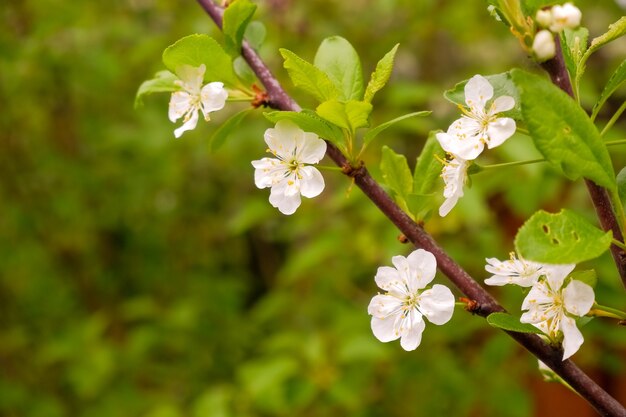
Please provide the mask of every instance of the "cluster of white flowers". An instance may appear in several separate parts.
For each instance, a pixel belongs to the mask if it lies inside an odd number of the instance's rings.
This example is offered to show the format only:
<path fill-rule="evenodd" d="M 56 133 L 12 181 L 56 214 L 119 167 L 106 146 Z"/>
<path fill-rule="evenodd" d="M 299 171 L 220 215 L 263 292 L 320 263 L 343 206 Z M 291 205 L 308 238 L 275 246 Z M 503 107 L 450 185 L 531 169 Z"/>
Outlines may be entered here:
<path fill-rule="evenodd" d="M 183 117 L 183 125 L 174 131 L 175 138 L 179 138 L 185 131 L 192 130 L 196 127 L 199 117 L 198 112 L 201 111 L 206 121 L 210 120 L 209 113 L 219 110 L 223 108 L 228 97 L 228 93 L 224 88 L 224 84 L 220 82 L 212 82 L 203 86 L 203 78 L 207 67 L 203 64 L 198 67 L 194 67 L 186 65 L 181 66 L 177 71 L 177 76 L 180 78 L 175 83 L 182 89 L 172 94 L 169 104 L 169 118 L 172 122 L 176 122 L 179 118 Z"/>
<path fill-rule="evenodd" d="M 580 281 L 568 277 L 576 265 L 562 265 L 544 264 L 518 259 L 512 253 L 509 261 L 500 261 L 494 258 L 487 259 L 488 265 L 484 268 L 494 275 L 486 280 L 485 284 L 498 286 L 510 284 L 531 288 L 522 304 L 523 313 L 520 320 L 523 323 L 530 323 L 547 335 L 552 341 L 561 342 L 564 350 L 563 361 L 577 352 L 585 339 L 576 325 L 576 318 L 586 315 L 590 310 L 595 300 L 594 292 L 592 287 Z"/>
<path fill-rule="evenodd" d="M 499 113 L 511 110 L 515 105 L 515 100 L 509 96 L 501 96 L 492 100 L 494 93 L 493 87 L 486 78 L 480 75 L 474 75 L 467 83 L 464 89 L 467 108 L 461 108 L 463 115 L 449 126 L 446 132 L 437 133 L 436 137 L 442 147 L 451 157 L 444 165 L 442 176 L 445 183 L 444 196 L 446 200 L 440 208 L 439 212 L 442 217 L 448 214 L 463 194 L 463 187 L 467 179 L 467 169 L 473 160 L 477 158 L 484 150 L 486 145 L 489 150 L 500 145 L 515 133 L 517 123 L 510 117 L 498 117 Z"/>
<path fill-rule="evenodd" d="M 554 35 L 562 32 L 565 28 L 574 29 L 580 25 L 582 14 L 580 10 L 570 2 L 563 5 L 556 5 L 550 8 L 538 10 L 535 19 L 538 25 L 543 28 L 536 33 L 532 47 L 535 57 L 540 61 L 544 61 L 553 58 L 556 52 L 556 47 Z"/>
<path fill-rule="evenodd" d="M 393 256 L 392 261 L 394 267 L 383 266 L 378 268 L 375 280 L 378 287 L 387 292 L 373 297 L 368 307 L 368 313 L 372 315 L 371 326 L 374 336 L 382 342 L 387 342 L 399 339 L 402 348 L 408 351 L 414 350 L 419 346 L 425 326 L 424 316 L 433 324 L 442 325 L 449 321 L 454 311 L 455 299 L 449 288 L 443 285 L 435 284 L 430 289 L 425 289 L 435 276 L 437 265 L 434 254 L 419 248 L 406 257 L 402 256 Z"/>

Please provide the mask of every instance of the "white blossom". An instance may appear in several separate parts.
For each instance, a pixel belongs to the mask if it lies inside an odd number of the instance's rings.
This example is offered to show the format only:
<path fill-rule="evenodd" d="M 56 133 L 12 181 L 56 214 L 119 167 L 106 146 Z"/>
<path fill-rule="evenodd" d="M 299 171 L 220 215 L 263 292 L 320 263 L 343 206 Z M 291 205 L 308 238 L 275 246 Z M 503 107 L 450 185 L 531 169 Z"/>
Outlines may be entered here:
<path fill-rule="evenodd" d="M 425 325 L 424 316 L 433 324 L 441 325 L 449 321 L 453 313 L 455 300 L 453 295 L 449 288 L 443 285 L 435 284 L 429 289 L 424 288 L 434 279 L 436 272 L 436 260 L 433 254 L 419 248 L 406 257 L 402 256 L 393 256 L 392 261 L 394 267 L 379 267 L 375 279 L 377 286 L 387 293 L 374 296 L 368 307 L 368 313 L 372 315 L 371 327 L 375 337 L 384 343 L 400 338 L 401 347 L 408 351 L 416 349 L 420 343 Z"/>
<path fill-rule="evenodd" d="M 315 197 L 323 191 L 325 185 L 323 177 L 317 168 L 305 164 L 316 164 L 324 157 L 327 147 L 326 142 L 313 133 L 305 132 L 289 121 L 279 121 L 274 128 L 267 129 L 264 136 L 269 148 L 268 152 L 272 153 L 276 158 L 264 158 L 252 162 L 255 172 L 255 183 L 258 188 L 264 188 L 271 187 L 269 200 L 271 204 L 284 214 L 289 215 L 294 213 L 301 203 L 301 195 L 308 198 Z"/>
<path fill-rule="evenodd" d="M 506 261 L 501 261 L 495 258 L 486 258 L 487 264 L 484 269 L 494 275 L 484 281 L 487 285 L 500 286 L 511 284 L 517 285 L 523 287 L 529 287 L 535 284 L 540 278 L 548 273 L 554 268 L 571 267 L 571 265 L 555 265 L 545 264 L 529 261 L 522 258 L 517 259 L 515 253 L 510 253 L 510 259 Z"/>
<path fill-rule="evenodd" d="M 554 341 L 562 340 L 564 352 L 563 361 L 575 353 L 585 340 L 576 325 L 576 317 L 581 317 L 588 313 L 594 303 L 594 291 L 590 286 L 580 281 L 571 279 L 568 285 L 563 286 L 568 275 L 573 269 L 575 265 L 563 265 L 551 269 L 546 276 L 535 283 L 524 300 L 521 309 L 527 311 L 522 314 L 520 321 L 524 323 L 529 323 L 540 329 Z"/>
<path fill-rule="evenodd" d="M 494 93 L 493 88 L 487 79 L 479 75 L 475 75 L 467 83 L 464 90 L 466 103 L 469 108 L 461 108 L 464 114 L 461 118 L 452 123 L 446 133 L 437 133 L 436 137 L 445 151 L 465 160 L 473 160 L 483 151 L 485 144 L 490 149 L 500 145 L 515 133 L 516 123 L 512 118 L 504 117 L 498 117 L 498 113 L 510 110 L 515 106 L 515 100 L 510 96 L 501 96 L 494 99 L 487 108 L 487 104 L 493 97 Z"/>
<path fill-rule="evenodd" d="M 198 112 L 201 111 L 206 121 L 210 120 L 209 113 L 223 108 L 225 104 L 228 94 L 222 82 L 212 82 L 206 85 L 202 86 L 204 74 L 206 70 L 206 66 L 202 64 L 198 67 L 192 67 L 188 65 L 184 65 L 177 69 L 177 74 L 179 78 L 175 83 L 182 89 L 173 93 L 170 100 L 168 116 L 172 122 L 176 122 L 179 118 L 183 117 L 183 125 L 174 131 L 175 138 L 179 138 L 185 131 L 192 130 L 196 127 L 199 117 Z"/>
<path fill-rule="evenodd" d="M 540 26 L 545 28 L 549 27 L 552 23 L 553 17 L 552 18 L 552 13 L 550 9 L 539 9 L 536 14 L 535 19 L 535 20 Z"/>
<path fill-rule="evenodd" d="M 556 53 L 556 46 L 553 33 L 545 29 L 538 32 L 535 36 L 532 47 L 533 52 L 538 61 L 542 62 L 554 57 Z"/>
<path fill-rule="evenodd" d="M 551 31 L 556 33 L 561 31 L 566 28 L 574 29 L 579 27 L 582 16 L 581 11 L 571 3 L 568 2 L 563 5 L 556 5 L 551 8 L 552 22 L 549 28 Z"/>
<path fill-rule="evenodd" d="M 464 194 L 463 188 L 467 180 L 467 169 L 470 163 L 462 158 L 457 157 L 444 162 L 443 170 L 441 175 L 444 181 L 445 185 L 443 194 L 446 199 L 439 209 L 439 213 L 441 217 L 445 217 L 452 209 Z"/>

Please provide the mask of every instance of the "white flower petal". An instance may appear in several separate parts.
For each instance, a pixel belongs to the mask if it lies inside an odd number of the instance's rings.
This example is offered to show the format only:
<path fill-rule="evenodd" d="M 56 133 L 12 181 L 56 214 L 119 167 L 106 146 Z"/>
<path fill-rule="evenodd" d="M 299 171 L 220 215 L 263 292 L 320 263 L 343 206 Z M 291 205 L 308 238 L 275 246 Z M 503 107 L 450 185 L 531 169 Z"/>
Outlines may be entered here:
<path fill-rule="evenodd" d="M 386 294 L 378 294 L 372 298 L 368 307 L 368 314 L 372 315 L 379 318 L 384 318 L 391 315 L 401 315 L 402 311 L 403 301 L 396 297 Z"/>
<path fill-rule="evenodd" d="M 565 279 L 573 270 L 575 268 L 575 264 L 565 264 L 561 265 L 555 264 L 546 264 L 544 267 L 544 271 L 551 289 L 555 291 L 559 290 L 562 286 Z"/>
<path fill-rule="evenodd" d="M 446 199 L 439 209 L 439 214 L 441 217 L 445 217 L 454 207 L 458 201 L 460 197 L 460 196 L 456 195 L 447 199 Z"/>
<path fill-rule="evenodd" d="M 498 286 L 509 284 L 518 285 L 524 287 L 530 287 L 536 282 L 543 273 L 541 264 L 521 259 L 516 259 L 514 254 L 511 259 L 506 261 L 500 261 L 495 258 L 486 258 L 487 264 L 484 269 L 494 275 L 484 281 L 487 285 Z"/>
<path fill-rule="evenodd" d="M 515 121 L 511 118 L 499 118 L 494 121 L 490 123 L 487 128 L 487 133 L 489 137 L 489 140 L 487 144 L 490 149 L 498 146 L 502 144 L 505 140 L 509 138 L 515 133 L 516 129 L 516 125 Z"/>
<path fill-rule="evenodd" d="M 271 189 L 269 200 L 270 204 L 278 209 L 282 213 L 286 215 L 293 214 L 301 204 L 301 199 L 299 193 L 288 195 L 286 193 L 287 185 L 282 182 L 273 186 Z"/>
<path fill-rule="evenodd" d="M 554 304 L 554 297 L 550 290 L 544 281 L 540 281 L 532 286 L 529 292 L 523 301 L 521 309 L 524 310 L 535 310 L 539 309 L 541 305 L 550 304 Z"/>
<path fill-rule="evenodd" d="M 495 114 L 513 109 L 515 105 L 515 101 L 513 97 L 509 96 L 500 96 L 495 99 L 492 103 L 490 113 Z"/>
<path fill-rule="evenodd" d="M 178 138 L 186 131 L 193 130 L 196 126 L 199 118 L 197 110 L 193 110 L 190 114 L 191 116 L 182 126 L 176 129 L 175 128 L 174 134 L 176 138 Z"/>
<path fill-rule="evenodd" d="M 454 310 L 455 300 L 454 296 L 449 288 L 443 285 L 436 284 L 430 289 L 425 291 L 420 295 L 419 304 L 419 309 L 433 324 L 441 325 L 449 321 L 453 314 Z"/>
<path fill-rule="evenodd" d="M 578 328 L 577 328 L 575 320 L 572 318 L 566 316 L 562 318 L 560 328 L 563 333 L 563 347 L 564 351 L 563 360 L 567 359 L 577 352 L 584 341 L 582 334 Z"/>
<path fill-rule="evenodd" d="M 488 100 L 493 97 L 493 88 L 486 78 L 480 75 L 474 75 L 467 83 L 464 90 L 465 92 L 465 101 L 472 111 L 476 109 L 483 110 Z"/>
<path fill-rule="evenodd" d="M 206 70 L 206 65 L 202 64 L 198 67 L 194 67 L 187 65 L 183 65 L 179 66 L 176 70 L 176 74 L 182 82 L 182 87 L 190 93 L 193 94 L 199 94 L 203 82 L 203 78 Z"/>
<path fill-rule="evenodd" d="M 213 82 L 204 86 L 201 91 L 201 109 L 206 120 L 209 120 L 209 113 L 215 111 L 221 110 L 225 105 L 229 93 L 223 88 L 223 83 L 219 82 Z"/>
<path fill-rule="evenodd" d="M 282 159 L 288 160 L 293 157 L 293 155 L 296 149 L 296 139 L 303 133 L 293 123 L 286 121 L 279 121 L 274 128 L 269 128 L 265 131 L 264 138 L 270 150 Z"/>
<path fill-rule="evenodd" d="M 375 277 L 375 281 L 378 287 L 388 292 L 392 287 L 404 284 L 403 283 L 402 280 L 397 270 L 397 269 L 387 266 L 383 266 L 378 268 L 377 273 Z"/>
<path fill-rule="evenodd" d="M 565 309 L 571 314 L 581 317 L 588 313 L 595 301 L 594 291 L 592 287 L 578 280 L 572 280 L 563 291 L 563 298 Z"/>
<path fill-rule="evenodd" d="M 476 134 L 476 130 L 471 130 L 472 123 L 471 119 L 465 118 L 461 118 L 454 122 L 446 133 L 441 132 L 436 134 L 437 139 L 444 150 L 449 153 L 464 160 L 472 160 L 479 156 L 484 148 L 484 144 L 481 140 L 482 136 Z M 456 127 L 452 128 L 456 123 Z"/>
<path fill-rule="evenodd" d="M 299 169 L 299 173 L 302 177 L 301 179 L 300 192 L 304 197 L 311 198 L 318 196 L 323 190 L 325 186 L 325 183 L 322 175 L 318 169 L 314 167 L 310 166 L 306 166 Z"/>
<path fill-rule="evenodd" d="M 409 327 L 402 332 L 400 343 L 402 348 L 407 351 L 415 350 L 421 342 L 422 334 L 425 328 L 425 323 L 421 315 L 413 309 L 404 321 L 404 325 Z"/>
<path fill-rule="evenodd" d="M 192 102 L 192 96 L 188 93 L 184 91 L 177 91 L 172 93 L 169 104 L 168 115 L 171 122 L 176 122 L 180 118 L 193 109 Z"/>
<path fill-rule="evenodd" d="M 536 318 L 533 313 L 529 311 L 522 314 L 521 319 L 520 317 L 520 322 L 523 323 L 531 324 L 540 330 L 547 335 L 549 335 L 550 331 L 546 321 L 536 321 Z"/>
<path fill-rule="evenodd" d="M 385 318 L 380 318 L 373 316 L 371 320 L 371 328 L 373 333 L 376 338 L 382 342 L 387 342 L 395 340 L 399 338 L 400 334 L 395 330 L 396 322 L 399 316 L 389 316 Z"/>
<path fill-rule="evenodd" d="M 299 137 L 299 140 L 297 146 L 297 158 L 300 162 L 308 164 L 316 164 L 325 156 L 327 145 L 325 141 L 319 138 L 316 134 L 309 132 L 303 132 L 303 135 Z"/>
<path fill-rule="evenodd" d="M 271 158 L 263 158 L 260 160 L 252 161 L 252 164 L 255 169 L 255 185 L 259 188 L 266 188 L 274 185 L 285 179 L 286 172 L 284 166 L 279 159 Z"/>
<path fill-rule="evenodd" d="M 426 287 L 434 278 L 436 274 L 437 263 L 435 258 L 432 253 L 422 249 L 417 249 L 407 256 L 406 260 L 408 262 L 411 273 L 409 279 L 409 288 L 413 291 Z"/>

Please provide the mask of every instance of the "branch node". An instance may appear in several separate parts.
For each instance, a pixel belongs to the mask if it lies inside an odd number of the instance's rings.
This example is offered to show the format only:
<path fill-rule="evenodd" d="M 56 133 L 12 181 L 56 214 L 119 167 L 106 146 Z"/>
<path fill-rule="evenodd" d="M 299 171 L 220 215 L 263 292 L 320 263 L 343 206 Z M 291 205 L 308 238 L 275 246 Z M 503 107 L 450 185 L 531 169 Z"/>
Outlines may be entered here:
<path fill-rule="evenodd" d="M 400 243 L 405 244 L 409 243 L 410 241 L 406 235 L 402 234 L 400 234 L 397 238 L 397 239 Z"/>
<path fill-rule="evenodd" d="M 467 311 L 473 314 L 478 314 L 481 309 L 481 305 L 475 300 L 470 299 L 465 297 L 460 297 L 459 300 L 464 303 L 466 304 L 465 309 Z"/>
<path fill-rule="evenodd" d="M 255 84 L 252 85 L 252 89 L 256 95 L 251 103 L 252 107 L 256 109 L 262 106 L 264 107 L 268 107 L 269 105 L 269 96 L 267 92 L 262 90 Z"/>

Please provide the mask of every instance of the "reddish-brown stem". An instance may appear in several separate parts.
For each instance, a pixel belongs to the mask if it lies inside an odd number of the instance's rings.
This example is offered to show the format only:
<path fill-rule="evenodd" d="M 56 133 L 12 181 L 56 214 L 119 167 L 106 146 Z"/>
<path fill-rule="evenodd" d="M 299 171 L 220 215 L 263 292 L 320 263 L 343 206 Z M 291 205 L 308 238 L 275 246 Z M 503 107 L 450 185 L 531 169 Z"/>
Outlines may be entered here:
<path fill-rule="evenodd" d="M 612 231 L 614 239 L 624 243 L 624 238 L 607 190 L 590 180 L 585 179 L 585 183 L 594 206 L 601 226 L 604 231 Z M 555 36 L 556 52 L 555 57 L 541 64 L 544 70 L 548 73 L 553 83 L 573 98 L 574 98 L 573 88 L 571 82 L 564 60 L 560 42 L 558 35 Z M 626 251 L 615 245 L 611 245 L 610 251 L 615 263 L 620 277 L 625 288 L 626 286 Z"/>
<path fill-rule="evenodd" d="M 464 295 L 477 303 L 473 312 L 485 317 L 494 312 L 504 312 L 504 308 L 444 251 L 424 229 L 416 223 L 400 208 L 371 176 L 364 166 L 351 166 L 349 162 L 336 147 L 328 143 L 327 154 L 341 169 L 347 175 L 353 178 L 355 183 L 366 195 L 397 227 L 416 247 L 422 248 L 434 254 L 439 268 Z M 505 332 L 551 368 L 595 408 L 601 415 L 615 417 L 626 417 L 626 409 L 590 378 L 570 360 L 562 361 L 563 352 L 546 344 L 537 335 L 512 332 Z M 288 111 L 299 111 L 300 107 L 284 90 L 255 51 L 244 41 L 242 54 L 267 91 L 270 105 L 276 109 Z M 197 0 L 220 28 L 222 10 L 210 0 Z"/>

